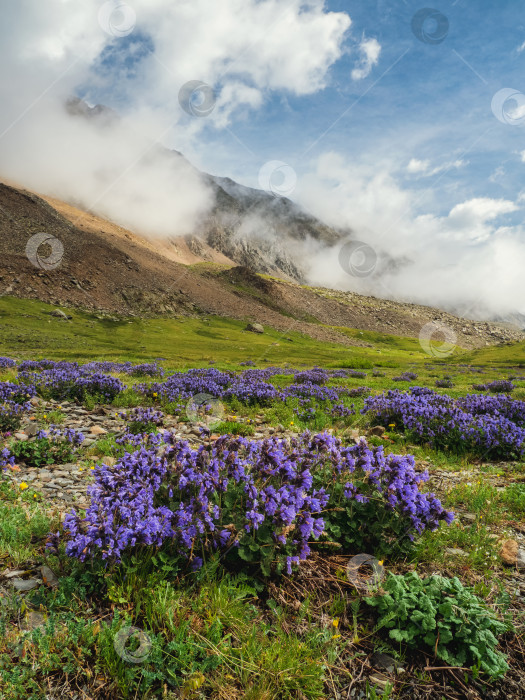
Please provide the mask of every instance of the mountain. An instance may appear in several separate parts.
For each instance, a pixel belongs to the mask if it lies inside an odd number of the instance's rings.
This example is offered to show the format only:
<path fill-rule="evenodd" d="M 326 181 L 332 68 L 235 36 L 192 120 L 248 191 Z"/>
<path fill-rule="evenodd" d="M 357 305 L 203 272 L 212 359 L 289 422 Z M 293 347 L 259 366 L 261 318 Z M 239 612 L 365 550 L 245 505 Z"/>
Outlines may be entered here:
<path fill-rule="evenodd" d="M 471 322 L 433 308 L 384 300 L 326 289 L 306 287 L 293 281 L 262 276 L 246 266 L 237 265 L 221 253 L 208 247 L 204 251 L 212 260 L 206 264 L 187 247 L 176 250 L 172 241 L 161 245 L 67 203 L 0 183 L 0 294 L 37 299 L 62 307 L 72 306 L 114 315 L 142 316 L 153 315 L 217 315 L 247 321 L 255 321 L 281 331 L 284 337 L 292 329 L 319 340 L 350 345 L 367 345 L 358 333 L 349 333 L 348 328 L 416 338 L 425 324 L 436 320 L 452 329 L 462 347 L 469 348 L 525 339 L 525 333 L 497 324 Z M 36 247 L 43 234 L 47 241 Z M 286 202 L 278 206 L 290 207 Z"/>
<path fill-rule="evenodd" d="M 255 271 L 305 283 L 305 272 L 299 263 L 305 249 L 300 245 L 309 239 L 314 243 L 330 246 L 342 241 L 350 232 L 336 231 L 302 210 L 298 205 L 285 197 L 275 196 L 272 192 L 246 187 L 228 178 L 214 176 L 196 169 L 180 152 L 157 146 L 151 150 L 164 159 L 168 153 L 176 166 L 178 160 L 186 172 L 189 168 L 212 193 L 214 204 L 210 212 L 200 223 L 198 233 L 175 235 L 167 239 L 167 248 L 185 249 L 202 260 L 215 261 L 219 255 L 231 262 L 248 267 Z M 71 116 L 97 123 L 100 128 L 115 124 L 120 118 L 116 112 L 102 105 L 89 106 L 77 97 L 66 102 L 66 109 Z"/>

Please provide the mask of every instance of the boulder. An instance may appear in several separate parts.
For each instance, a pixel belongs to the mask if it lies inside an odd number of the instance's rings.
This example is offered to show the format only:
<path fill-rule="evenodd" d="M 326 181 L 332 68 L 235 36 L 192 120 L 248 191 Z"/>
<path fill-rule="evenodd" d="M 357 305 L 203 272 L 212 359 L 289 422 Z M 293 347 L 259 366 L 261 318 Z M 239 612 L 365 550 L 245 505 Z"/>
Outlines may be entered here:
<path fill-rule="evenodd" d="M 250 323 L 246 326 L 245 330 L 248 331 L 261 334 L 264 333 L 264 329 L 262 325 L 257 323 Z"/>
<path fill-rule="evenodd" d="M 515 565 L 517 561 L 519 546 L 517 541 L 512 539 L 506 539 L 501 542 L 501 546 L 500 553 L 501 558 L 504 563 L 510 565 Z"/>

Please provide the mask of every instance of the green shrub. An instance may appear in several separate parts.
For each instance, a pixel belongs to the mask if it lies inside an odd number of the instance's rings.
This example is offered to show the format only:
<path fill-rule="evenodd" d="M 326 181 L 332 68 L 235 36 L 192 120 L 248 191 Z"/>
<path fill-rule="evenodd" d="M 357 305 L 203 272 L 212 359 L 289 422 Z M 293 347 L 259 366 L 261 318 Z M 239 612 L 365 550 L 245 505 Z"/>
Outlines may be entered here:
<path fill-rule="evenodd" d="M 406 643 L 409 647 L 418 648 L 423 645 L 430 647 L 442 661 L 453 666 L 474 666 L 494 677 L 503 676 L 508 669 L 505 655 L 496 651 L 497 636 L 508 630 L 507 624 L 498 620 L 494 615 L 470 589 L 464 586 L 457 577 L 449 579 L 435 574 L 422 580 L 416 572 L 409 572 L 403 576 L 391 574 L 383 584 L 386 595 L 364 598 L 369 605 L 377 607 L 380 618 L 378 622 L 390 630 L 389 635 L 394 641 Z"/>
<path fill-rule="evenodd" d="M 254 430 L 253 426 L 248 424 L 231 421 L 223 421 L 213 427 L 213 432 L 221 435 L 223 434 L 240 435 L 245 437 L 250 436 L 254 434 Z"/>
<path fill-rule="evenodd" d="M 74 460 L 77 452 L 75 445 L 62 437 L 45 436 L 47 437 L 37 437 L 33 440 L 24 442 L 18 441 L 13 443 L 10 447 L 11 453 L 19 460 L 23 460 L 27 466 L 38 467 L 54 464 L 64 464 Z"/>

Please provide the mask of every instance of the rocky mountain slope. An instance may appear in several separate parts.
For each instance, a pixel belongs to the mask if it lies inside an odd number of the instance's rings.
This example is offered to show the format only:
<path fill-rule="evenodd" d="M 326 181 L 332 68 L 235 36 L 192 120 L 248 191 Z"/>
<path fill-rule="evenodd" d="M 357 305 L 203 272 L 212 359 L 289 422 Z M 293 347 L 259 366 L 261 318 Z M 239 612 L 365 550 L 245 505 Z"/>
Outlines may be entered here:
<path fill-rule="evenodd" d="M 310 238 L 314 244 L 333 245 L 342 240 L 350 232 L 336 231 L 302 210 L 297 204 L 282 196 L 275 196 L 272 192 L 243 186 L 228 178 L 214 176 L 200 171 L 188 162 L 182 153 L 157 146 L 150 155 L 154 158 L 157 153 L 163 160 L 167 157 L 173 161 L 173 165 L 184 171 L 190 170 L 210 191 L 214 202 L 212 209 L 199 225 L 198 233 L 181 235 L 175 231 L 173 237 L 158 242 L 167 251 L 172 251 L 176 260 L 188 262 L 180 256 L 188 255 L 204 261 L 226 261 L 249 267 L 255 271 L 298 281 L 306 281 L 300 262 L 302 249 L 298 245 Z M 68 101 L 66 109 L 70 115 L 76 118 L 88 120 L 102 129 L 121 120 L 117 113 L 101 104 L 91 107 L 77 97 Z"/>
<path fill-rule="evenodd" d="M 524 339 L 525 333 L 502 325 L 477 323 L 454 317 L 437 309 L 388 301 L 325 289 L 314 289 L 287 280 L 264 277 L 215 253 L 216 260 L 209 264 L 190 265 L 179 263 L 170 245 L 163 248 L 124 229 L 57 200 L 47 198 L 0 183 L 0 294 L 39 299 L 60 306 L 74 306 L 113 314 L 132 315 L 166 314 L 171 315 L 214 314 L 269 325 L 285 334 L 291 330 L 302 332 L 316 339 L 353 345 L 365 344 L 363 340 L 350 337 L 343 329 L 350 328 L 417 338 L 423 325 L 436 319 L 450 326 L 457 335 L 459 345 L 466 348 Z M 27 247 L 33 236 L 43 232 L 59 243 L 63 254 L 50 267 L 45 263 L 53 249 L 46 243 L 28 257 Z M 183 254 L 193 263 L 188 247 Z"/>

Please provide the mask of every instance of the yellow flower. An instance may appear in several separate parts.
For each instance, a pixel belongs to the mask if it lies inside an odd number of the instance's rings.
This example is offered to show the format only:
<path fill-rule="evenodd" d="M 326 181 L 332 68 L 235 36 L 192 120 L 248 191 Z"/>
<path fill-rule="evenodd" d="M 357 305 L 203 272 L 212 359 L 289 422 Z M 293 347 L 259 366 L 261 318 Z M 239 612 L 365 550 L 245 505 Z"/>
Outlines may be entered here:
<path fill-rule="evenodd" d="M 392 423 L 391 425 L 390 423 L 388 427 L 395 427 L 395 423 Z"/>
<path fill-rule="evenodd" d="M 155 398 L 159 395 L 158 394 L 157 392 L 153 392 L 152 396 Z"/>
<path fill-rule="evenodd" d="M 36 498 L 37 498 L 37 494 L 34 494 L 33 497 Z"/>
<path fill-rule="evenodd" d="M 383 566 L 384 560 L 378 560 L 378 564 L 381 566 Z"/>
<path fill-rule="evenodd" d="M 339 638 L 342 636 L 339 634 L 335 635 L 333 635 L 332 638 L 334 640 Z"/>
<path fill-rule="evenodd" d="M 292 421 L 291 420 L 290 425 L 293 425 L 294 423 L 294 421 Z"/>
<path fill-rule="evenodd" d="M 93 471 L 95 470 L 95 467 L 91 467 L 90 470 Z"/>
<path fill-rule="evenodd" d="M 339 618 L 336 618 L 332 620 L 332 623 L 333 627 L 337 628 L 339 624 Z"/>
<path fill-rule="evenodd" d="M 19 485 L 20 490 L 24 490 L 28 488 L 28 484 L 25 482 L 21 482 Z"/>
<path fill-rule="evenodd" d="M 44 414 L 43 417 L 45 419 L 47 419 L 47 414 Z"/>

